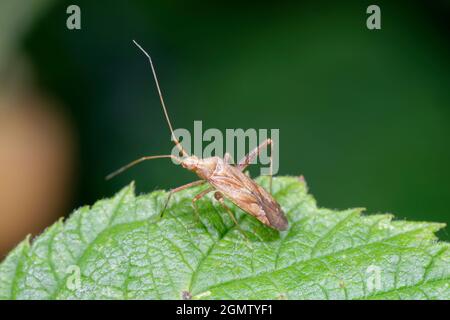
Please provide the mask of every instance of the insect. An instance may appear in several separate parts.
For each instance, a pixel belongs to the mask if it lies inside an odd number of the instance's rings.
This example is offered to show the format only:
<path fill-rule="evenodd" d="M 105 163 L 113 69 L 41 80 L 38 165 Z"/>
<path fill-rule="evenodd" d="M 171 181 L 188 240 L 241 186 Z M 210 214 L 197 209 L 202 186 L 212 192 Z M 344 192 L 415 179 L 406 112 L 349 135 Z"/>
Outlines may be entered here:
<path fill-rule="evenodd" d="M 133 39 L 134 44 L 145 54 L 149 61 L 164 114 L 174 142 L 179 151 L 179 156 L 171 155 L 144 156 L 124 166 L 106 177 L 107 180 L 143 161 L 161 158 L 172 158 L 184 168 L 195 173 L 201 179 L 170 190 L 168 197 L 161 213 L 161 218 L 173 194 L 187 188 L 209 183 L 209 187 L 201 192 L 192 199 L 192 205 L 198 219 L 199 215 L 196 202 L 210 192 L 214 192 L 214 197 L 230 216 L 238 228 L 242 231 L 233 213 L 223 200 L 226 198 L 243 210 L 255 217 L 264 224 L 274 229 L 282 231 L 288 229 L 288 221 L 282 209 L 272 195 L 243 172 L 264 148 L 273 147 L 273 141 L 268 138 L 235 165 L 231 164 L 231 155 L 227 152 L 223 159 L 215 156 L 203 159 L 188 154 L 174 134 L 171 122 L 169 118 L 154 66 L 150 55 Z M 272 191 L 272 153 L 270 159 L 270 191 Z"/>

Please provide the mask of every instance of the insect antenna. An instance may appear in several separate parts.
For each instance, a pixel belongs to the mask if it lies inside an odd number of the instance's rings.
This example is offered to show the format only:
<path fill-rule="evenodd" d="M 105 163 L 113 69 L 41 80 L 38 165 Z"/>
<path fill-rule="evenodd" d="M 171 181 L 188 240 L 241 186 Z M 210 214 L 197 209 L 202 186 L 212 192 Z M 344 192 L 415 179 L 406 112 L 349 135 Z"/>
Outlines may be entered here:
<path fill-rule="evenodd" d="M 172 138 L 183 156 L 188 156 L 188 154 L 184 149 L 179 141 L 176 137 L 173 130 L 168 114 L 160 87 L 159 83 L 153 63 L 151 58 L 149 54 L 134 40 L 133 39 L 133 43 L 145 54 L 148 59 L 149 60 L 153 75 L 156 85 L 161 103 L 166 120 L 168 125 L 171 132 Z"/>
<path fill-rule="evenodd" d="M 149 160 L 163 158 L 171 158 L 177 161 L 181 162 L 181 160 L 175 156 L 173 155 L 158 155 L 154 156 L 147 156 L 139 158 L 122 167 L 108 175 L 105 179 L 108 180 L 114 177 L 133 166 L 144 161 Z"/>

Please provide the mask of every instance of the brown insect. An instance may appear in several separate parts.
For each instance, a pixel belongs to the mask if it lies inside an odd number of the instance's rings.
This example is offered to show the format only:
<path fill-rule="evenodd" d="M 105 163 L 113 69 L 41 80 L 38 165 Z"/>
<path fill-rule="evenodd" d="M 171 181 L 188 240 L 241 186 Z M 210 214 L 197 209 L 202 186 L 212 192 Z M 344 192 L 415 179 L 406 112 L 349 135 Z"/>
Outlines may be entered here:
<path fill-rule="evenodd" d="M 129 168 L 143 161 L 161 158 L 172 158 L 183 167 L 193 172 L 199 176 L 200 180 L 192 182 L 174 189 L 170 190 L 169 195 L 161 214 L 162 217 L 173 194 L 182 190 L 207 183 L 209 187 L 194 197 L 192 203 L 195 212 L 198 218 L 197 201 L 210 192 L 215 191 L 214 196 L 230 216 L 240 230 L 238 223 L 232 211 L 224 202 L 224 198 L 226 198 L 243 210 L 255 217 L 264 224 L 274 229 L 282 231 L 288 229 L 288 222 L 283 211 L 272 195 L 259 185 L 243 172 L 262 150 L 270 145 L 272 151 L 273 143 L 271 139 L 267 139 L 256 148 L 248 154 L 236 165 L 231 164 L 231 157 L 227 152 L 223 159 L 219 157 L 213 157 L 202 159 L 195 156 L 190 156 L 184 149 L 174 133 L 167 111 L 153 64 L 151 57 L 137 42 L 133 40 L 136 46 L 145 54 L 149 61 L 160 99 L 164 114 L 170 130 L 173 139 L 180 152 L 180 157 L 173 155 L 167 155 L 145 156 L 130 163 L 109 175 L 105 179 L 109 179 Z M 270 192 L 272 189 L 272 153 L 270 159 Z"/>

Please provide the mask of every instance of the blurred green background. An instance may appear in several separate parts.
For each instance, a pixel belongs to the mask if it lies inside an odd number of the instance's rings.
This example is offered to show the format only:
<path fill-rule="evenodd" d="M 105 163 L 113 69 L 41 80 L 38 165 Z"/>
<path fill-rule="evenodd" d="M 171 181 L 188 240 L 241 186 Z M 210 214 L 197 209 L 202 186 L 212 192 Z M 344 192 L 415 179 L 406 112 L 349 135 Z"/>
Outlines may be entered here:
<path fill-rule="evenodd" d="M 203 128 L 280 128 L 280 175 L 304 175 L 320 206 L 333 208 L 366 207 L 369 213 L 390 212 L 402 219 L 450 222 L 450 142 L 450 6 L 448 1 L 348 1 L 297 1 L 288 3 L 221 1 L 217 2 L 147 1 L 49 1 L 18 40 L 17 50 L 25 55 L 33 74 L 33 86 L 55 99 L 68 120 L 74 135 L 74 180 L 64 208 L 69 212 L 74 208 L 111 195 L 134 179 L 139 193 L 161 188 L 167 189 L 195 180 L 193 175 L 165 160 L 149 162 L 134 168 L 111 181 L 105 181 L 103 176 L 138 156 L 169 153 L 172 148 L 169 131 L 163 117 L 147 61 L 130 41 L 135 38 L 152 54 L 174 127 L 192 129 L 194 120 L 203 120 Z M 366 7 L 375 3 L 381 7 L 382 30 L 366 29 Z M 68 30 L 66 9 L 72 3 L 81 7 L 82 30 Z M 439 236 L 448 240 L 450 235 L 444 230 Z"/>

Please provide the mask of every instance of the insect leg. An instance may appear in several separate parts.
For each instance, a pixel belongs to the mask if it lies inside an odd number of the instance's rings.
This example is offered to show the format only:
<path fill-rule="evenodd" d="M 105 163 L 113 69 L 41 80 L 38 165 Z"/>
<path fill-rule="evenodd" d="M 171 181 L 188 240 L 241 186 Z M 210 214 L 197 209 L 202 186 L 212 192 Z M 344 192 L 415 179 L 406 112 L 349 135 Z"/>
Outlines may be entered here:
<path fill-rule="evenodd" d="M 273 141 L 269 138 L 262 142 L 258 147 L 253 150 L 248 154 L 238 163 L 237 168 L 241 171 L 245 170 L 245 169 L 260 153 L 262 149 L 266 148 L 269 144 L 271 149 L 269 161 L 270 163 L 269 183 L 270 187 L 270 193 L 272 193 L 272 172 L 273 168 L 272 163 Z"/>
<path fill-rule="evenodd" d="M 217 200 L 229 215 L 235 224 L 237 228 L 241 233 L 248 242 L 248 239 L 244 232 L 239 225 L 239 224 L 230 208 L 225 204 L 223 196 L 220 192 L 216 191 L 214 194 L 215 199 Z"/>
<path fill-rule="evenodd" d="M 197 220 L 201 219 L 200 218 L 197 205 L 196 206 L 196 201 L 200 200 L 203 197 L 210 192 L 214 190 L 214 189 L 215 188 L 212 187 L 208 188 L 203 191 L 195 196 L 192 200 L 192 205 L 194 209 L 196 216 Z"/>
<path fill-rule="evenodd" d="M 272 194 L 272 190 L 273 172 L 273 143 L 271 139 L 267 139 L 270 141 L 270 148 L 271 148 L 270 152 L 270 156 L 269 160 L 270 162 L 270 167 L 269 188 L 270 194 Z"/>
<path fill-rule="evenodd" d="M 224 158 L 224 162 L 227 164 L 231 164 L 231 160 L 232 161 L 230 153 L 226 152 L 228 153 L 225 153 Z"/>
<path fill-rule="evenodd" d="M 171 198 L 174 193 L 178 192 L 193 186 L 197 186 L 205 183 L 207 181 L 203 180 L 198 180 L 184 185 L 170 190 L 168 197 L 162 211 L 161 211 L 160 215 L 161 219 L 166 209 Z"/>

